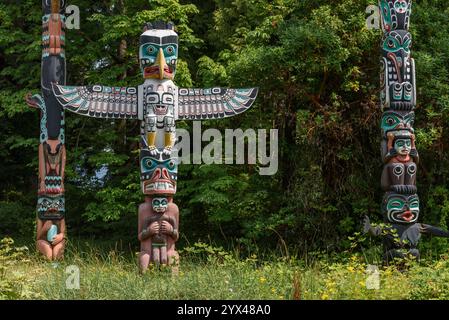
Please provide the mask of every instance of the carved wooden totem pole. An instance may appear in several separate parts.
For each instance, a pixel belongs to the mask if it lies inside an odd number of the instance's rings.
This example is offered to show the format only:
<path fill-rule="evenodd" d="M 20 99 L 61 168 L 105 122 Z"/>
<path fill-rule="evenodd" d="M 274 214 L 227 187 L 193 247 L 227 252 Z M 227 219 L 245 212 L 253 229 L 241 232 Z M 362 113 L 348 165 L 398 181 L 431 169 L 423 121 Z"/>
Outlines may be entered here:
<path fill-rule="evenodd" d="M 64 171 L 66 155 L 64 132 L 64 111 L 54 96 L 52 90 L 52 83 L 65 84 L 66 68 L 64 45 L 65 39 L 64 31 L 65 25 L 65 0 L 42 0 L 43 14 L 42 21 L 43 26 L 42 35 L 41 85 L 42 95 L 27 96 L 26 101 L 30 106 L 40 109 L 40 132 L 39 159 L 38 194 L 37 209 L 37 249 L 50 260 L 62 259 L 65 243 L 65 213 L 64 190 Z"/>
<path fill-rule="evenodd" d="M 179 210 L 173 199 L 176 189 L 178 160 L 172 151 L 175 143 L 175 120 L 199 120 L 229 117 L 243 112 L 250 108 L 257 95 L 257 89 L 231 89 L 221 88 L 199 89 L 178 88 L 173 82 L 176 69 L 178 53 L 178 36 L 172 23 L 154 22 L 146 25 L 140 37 L 139 60 L 145 82 L 137 87 L 111 87 L 99 85 L 78 87 L 74 86 L 53 85 L 53 92 L 63 107 L 78 114 L 105 119 L 136 119 L 141 121 L 140 157 L 141 188 L 146 200 L 140 205 L 138 215 L 138 238 L 142 245 L 138 263 L 142 272 L 146 270 L 150 264 L 177 265 L 179 258 L 174 246 L 179 236 Z"/>
<path fill-rule="evenodd" d="M 426 224 L 417 223 L 419 215 L 419 201 L 416 184 L 417 167 L 419 156 L 415 145 L 414 124 L 416 101 L 415 62 L 411 55 L 411 48 L 412 40 L 409 31 L 410 17 L 412 4 L 412 0 L 379 0 L 383 35 L 381 45 L 382 56 L 381 61 L 381 90 L 380 99 L 383 112 L 381 122 L 382 141 L 381 146 L 381 154 L 384 165 L 381 180 L 381 186 L 385 192 L 381 208 L 386 223 L 385 227 L 372 227 L 367 216 L 365 220 L 364 231 L 376 236 L 382 236 L 384 243 L 384 260 L 387 264 L 395 258 L 413 257 L 419 259 L 419 252 L 417 247 L 421 234 L 431 234 L 436 236 L 449 237 L 449 232 Z"/>

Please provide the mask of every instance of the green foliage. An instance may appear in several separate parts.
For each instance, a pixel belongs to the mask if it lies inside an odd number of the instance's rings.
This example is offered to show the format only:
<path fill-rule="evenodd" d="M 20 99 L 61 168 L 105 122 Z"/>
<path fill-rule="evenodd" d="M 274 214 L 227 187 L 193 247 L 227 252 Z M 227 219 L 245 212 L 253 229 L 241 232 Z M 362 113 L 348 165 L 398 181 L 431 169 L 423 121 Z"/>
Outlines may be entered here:
<path fill-rule="evenodd" d="M 28 247 L 14 247 L 14 240 L 10 238 L 4 238 L 0 240 L 0 300 L 23 299 L 36 299 L 40 298 L 40 295 L 31 290 L 30 284 L 32 283 L 32 277 L 31 277 L 23 272 L 17 270 L 18 265 L 27 265 L 31 261 L 27 259 L 28 251 Z"/>

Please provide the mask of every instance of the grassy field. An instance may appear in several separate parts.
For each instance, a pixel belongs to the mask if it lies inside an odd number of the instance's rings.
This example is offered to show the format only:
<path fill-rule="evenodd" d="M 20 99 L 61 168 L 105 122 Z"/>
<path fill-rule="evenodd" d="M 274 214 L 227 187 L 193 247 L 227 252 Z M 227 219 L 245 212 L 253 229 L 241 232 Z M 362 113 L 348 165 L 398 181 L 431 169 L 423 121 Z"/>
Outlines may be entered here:
<path fill-rule="evenodd" d="M 379 289 L 368 289 L 366 254 L 349 253 L 336 259 L 323 254 L 312 254 L 305 258 L 299 259 L 292 257 L 258 257 L 254 255 L 241 259 L 238 252 L 227 252 L 203 243 L 198 243 L 181 251 L 181 266 L 178 276 L 173 276 L 169 269 L 151 270 L 143 275 L 139 275 L 134 253 L 115 250 L 103 250 L 87 245 L 83 248 L 69 244 L 64 261 L 57 264 L 50 263 L 40 258 L 35 251 L 24 248 L 16 248 L 11 239 L 3 239 L 0 248 L 0 299 L 146 299 L 150 300 L 165 299 L 374 299 L 449 299 L 449 259 L 443 256 L 436 261 L 423 261 L 419 263 L 411 263 L 406 271 L 399 271 L 394 267 L 386 268 L 379 266 Z M 69 276 L 67 267 L 73 265 L 80 269 L 80 289 L 68 289 L 65 282 Z"/>

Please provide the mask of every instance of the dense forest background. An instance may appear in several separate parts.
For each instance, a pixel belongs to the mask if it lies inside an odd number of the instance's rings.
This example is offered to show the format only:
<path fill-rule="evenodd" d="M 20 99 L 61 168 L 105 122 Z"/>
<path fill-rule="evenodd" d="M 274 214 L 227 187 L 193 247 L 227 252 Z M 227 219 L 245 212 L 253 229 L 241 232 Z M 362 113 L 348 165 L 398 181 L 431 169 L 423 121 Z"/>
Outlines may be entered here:
<path fill-rule="evenodd" d="M 257 86 L 261 89 L 255 106 L 247 112 L 230 120 L 203 122 L 203 128 L 279 129 L 279 172 L 273 176 L 259 176 L 256 165 L 180 165 L 178 175 L 178 191 L 174 199 L 180 208 L 181 230 L 180 246 L 199 240 L 248 248 L 255 246 L 272 249 L 286 244 L 302 251 L 321 249 L 331 251 L 344 249 L 348 244 L 347 237 L 360 229 L 360 220 L 366 213 L 374 220 L 380 220 L 381 188 L 379 84 L 380 30 L 367 30 L 365 8 L 375 0 L 325 0 L 319 1 L 269 0 L 104 0 L 100 1 L 70 0 L 82 10 L 80 30 L 66 30 L 67 84 L 139 85 L 143 82 L 138 63 L 138 41 L 144 22 L 160 19 L 174 21 L 180 36 L 180 59 L 176 79 L 177 85 L 200 87 L 221 86 L 242 87 Z M 37 183 L 39 114 L 25 105 L 24 95 L 29 92 L 38 93 L 40 86 L 41 9 L 39 0 L 2 0 L 0 8 L 0 234 L 33 240 Z M 66 144 L 68 152 L 66 171 L 66 211 L 69 237 L 122 241 L 137 247 L 137 208 L 143 199 L 139 187 L 138 148 L 139 123 L 131 121 L 105 121 L 79 116 L 66 112 Z M 449 3 L 445 0 L 420 0 L 413 3 L 411 32 L 414 40 L 412 52 L 416 62 L 418 97 L 415 126 L 421 160 L 418 173 L 418 190 L 421 201 L 421 221 L 446 228 L 449 221 Z M 191 122 L 178 122 L 178 128 L 191 128 Z M 442 245 L 434 239 L 423 245 Z M 99 180 L 99 172 L 107 173 Z"/>

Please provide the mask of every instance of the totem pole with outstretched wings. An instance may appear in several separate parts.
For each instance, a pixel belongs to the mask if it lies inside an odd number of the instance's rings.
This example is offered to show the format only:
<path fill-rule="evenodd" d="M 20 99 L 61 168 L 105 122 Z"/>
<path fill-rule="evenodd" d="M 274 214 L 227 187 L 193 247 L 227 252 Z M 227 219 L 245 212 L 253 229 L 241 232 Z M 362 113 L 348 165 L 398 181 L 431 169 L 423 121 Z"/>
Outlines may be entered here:
<path fill-rule="evenodd" d="M 141 270 L 145 271 L 150 263 L 161 264 L 176 264 L 179 259 L 174 247 L 179 235 L 179 211 L 172 198 L 176 192 L 177 170 L 177 159 L 172 153 L 175 141 L 175 125 L 177 120 L 203 120 L 229 117 L 242 113 L 251 107 L 257 96 L 257 88 L 239 89 L 216 88 L 202 89 L 178 88 L 173 82 L 176 70 L 178 53 L 178 36 L 172 23 L 154 22 L 146 25 L 140 39 L 139 57 L 141 69 L 145 82 L 137 87 L 113 87 L 100 85 L 88 86 L 66 86 L 59 84 L 53 84 L 54 95 L 64 108 L 79 114 L 98 118 L 113 119 L 135 119 L 141 121 L 140 155 L 141 187 L 146 199 L 139 209 L 138 237 L 141 243 L 141 251 L 139 259 Z"/>

